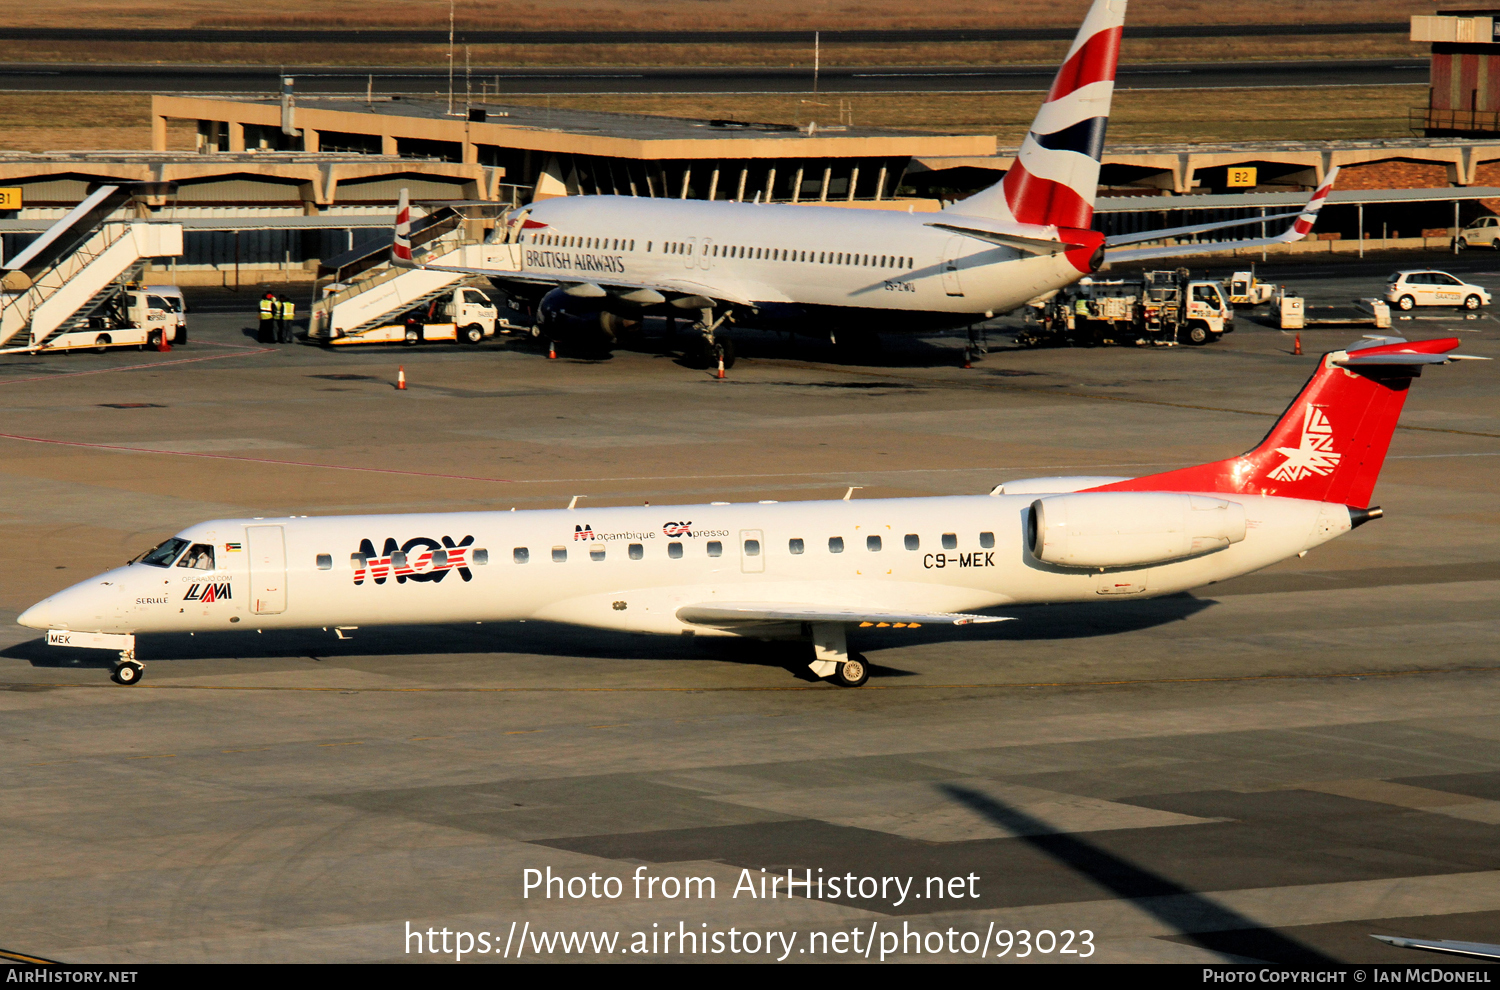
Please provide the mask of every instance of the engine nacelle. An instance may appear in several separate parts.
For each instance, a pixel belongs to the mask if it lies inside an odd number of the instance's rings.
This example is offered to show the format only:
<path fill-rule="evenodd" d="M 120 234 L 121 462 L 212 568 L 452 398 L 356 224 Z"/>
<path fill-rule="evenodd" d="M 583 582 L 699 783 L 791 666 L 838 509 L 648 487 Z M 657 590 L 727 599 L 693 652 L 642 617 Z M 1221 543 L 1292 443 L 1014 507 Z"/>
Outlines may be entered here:
<path fill-rule="evenodd" d="M 607 295 L 593 296 L 581 296 L 570 294 L 565 288 L 557 288 L 548 292 L 537 305 L 537 322 L 555 339 L 575 340 L 588 343 L 613 343 L 621 333 L 631 330 L 640 324 L 639 308 Z"/>
<path fill-rule="evenodd" d="M 1064 567 L 1097 568 L 1145 566 L 1221 550 L 1246 537 L 1245 508 L 1239 503 L 1205 496 L 1169 493 L 1102 492 L 1058 495 L 1033 501 L 1027 520 L 1027 543 L 1032 555 L 1041 561 Z"/>

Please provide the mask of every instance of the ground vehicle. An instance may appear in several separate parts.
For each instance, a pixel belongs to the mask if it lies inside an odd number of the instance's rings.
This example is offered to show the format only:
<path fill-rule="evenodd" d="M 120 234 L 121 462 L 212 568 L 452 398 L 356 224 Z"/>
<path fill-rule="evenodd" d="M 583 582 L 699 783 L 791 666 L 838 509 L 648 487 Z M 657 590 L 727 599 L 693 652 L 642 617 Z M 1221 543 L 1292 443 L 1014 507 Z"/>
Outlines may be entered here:
<path fill-rule="evenodd" d="M 1029 328 L 1017 338 L 1024 344 L 1071 343 L 1092 346 L 1103 343 L 1146 345 L 1208 344 L 1233 329 L 1234 312 L 1217 281 L 1192 279 L 1187 268 L 1168 271 L 1149 271 L 1134 279 L 1086 279 L 1057 293 L 1041 304 L 1037 331 Z"/>
<path fill-rule="evenodd" d="M 1500 251 L 1500 217 L 1489 215 L 1480 218 L 1459 232 L 1457 242 L 1458 248 L 1486 247 Z"/>
<path fill-rule="evenodd" d="M 145 289 L 124 289 L 88 318 L 85 325 L 56 334 L 38 347 L 38 351 L 68 350 L 89 348 L 102 352 L 110 347 L 129 346 L 156 348 L 163 340 L 172 344 L 186 343 L 186 330 L 182 314 L 173 307 L 172 301 Z"/>
<path fill-rule="evenodd" d="M 1491 294 L 1481 286 L 1463 282 L 1451 274 L 1435 270 L 1407 270 L 1396 272 L 1388 278 L 1386 300 L 1403 311 L 1409 311 L 1418 306 L 1461 306 L 1468 310 L 1476 310 L 1491 302 Z"/>
<path fill-rule="evenodd" d="M 496 333 L 498 311 L 493 301 L 482 291 L 476 288 L 460 286 L 423 304 L 390 322 L 350 331 L 335 331 L 336 336 L 315 338 L 328 346 L 343 346 L 372 343 L 401 343 L 412 345 L 426 341 L 444 340 L 476 345 Z"/>
<path fill-rule="evenodd" d="M 1259 282 L 1253 269 L 1247 272 L 1235 272 L 1228 281 L 1227 287 L 1230 304 L 1236 306 L 1254 306 L 1270 302 L 1275 289 L 1274 285 Z"/>

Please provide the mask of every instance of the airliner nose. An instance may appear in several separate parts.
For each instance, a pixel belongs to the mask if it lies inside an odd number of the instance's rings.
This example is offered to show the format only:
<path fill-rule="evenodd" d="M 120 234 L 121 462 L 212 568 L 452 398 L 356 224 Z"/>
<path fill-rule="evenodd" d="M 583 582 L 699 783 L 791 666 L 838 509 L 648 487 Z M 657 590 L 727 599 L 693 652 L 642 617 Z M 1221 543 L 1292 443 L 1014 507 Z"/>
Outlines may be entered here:
<path fill-rule="evenodd" d="M 18 616 L 17 621 L 21 625 L 33 628 L 46 630 L 51 628 L 52 599 L 49 597 L 25 610 Z"/>

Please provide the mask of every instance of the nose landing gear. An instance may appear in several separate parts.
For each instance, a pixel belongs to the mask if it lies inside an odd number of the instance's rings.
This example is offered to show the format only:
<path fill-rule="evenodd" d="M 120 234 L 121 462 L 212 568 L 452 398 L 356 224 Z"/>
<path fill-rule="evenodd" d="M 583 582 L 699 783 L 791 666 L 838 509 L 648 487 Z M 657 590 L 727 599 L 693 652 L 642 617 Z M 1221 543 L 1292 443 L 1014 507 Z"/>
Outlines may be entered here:
<path fill-rule="evenodd" d="M 134 659 L 134 650 L 126 650 L 120 652 L 120 658 L 113 667 L 111 673 L 111 680 L 118 684 L 127 686 L 135 684 L 144 676 L 144 666 Z"/>

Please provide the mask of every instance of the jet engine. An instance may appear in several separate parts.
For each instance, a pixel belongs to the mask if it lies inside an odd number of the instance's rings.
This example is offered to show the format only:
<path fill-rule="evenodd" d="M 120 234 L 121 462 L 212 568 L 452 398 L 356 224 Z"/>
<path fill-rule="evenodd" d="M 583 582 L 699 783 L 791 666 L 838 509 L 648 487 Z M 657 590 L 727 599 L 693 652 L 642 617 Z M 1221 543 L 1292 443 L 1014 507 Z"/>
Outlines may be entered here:
<path fill-rule="evenodd" d="M 1239 503 L 1205 496 L 1170 493 L 1101 492 L 1065 494 L 1038 499 L 1032 503 L 1027 518 L 1027 544 L 1033 556 L 1040 561 L 1064 567 L 1099 568 L 1144 566 L 1221 550 L 1246 538 L 1245 508 Z"/>
<path fill-rule="evenodd" d="M 596 287 L 556 287 L 542 297 L 536 309 L 538 325 L 554 339 L 573 341 L 581 344 L 611 346 L 621 334 L 640 326 L 639 307 L 610 296 L 600 290 L 598 295 L 580 293 L 580 289 Z"/>

